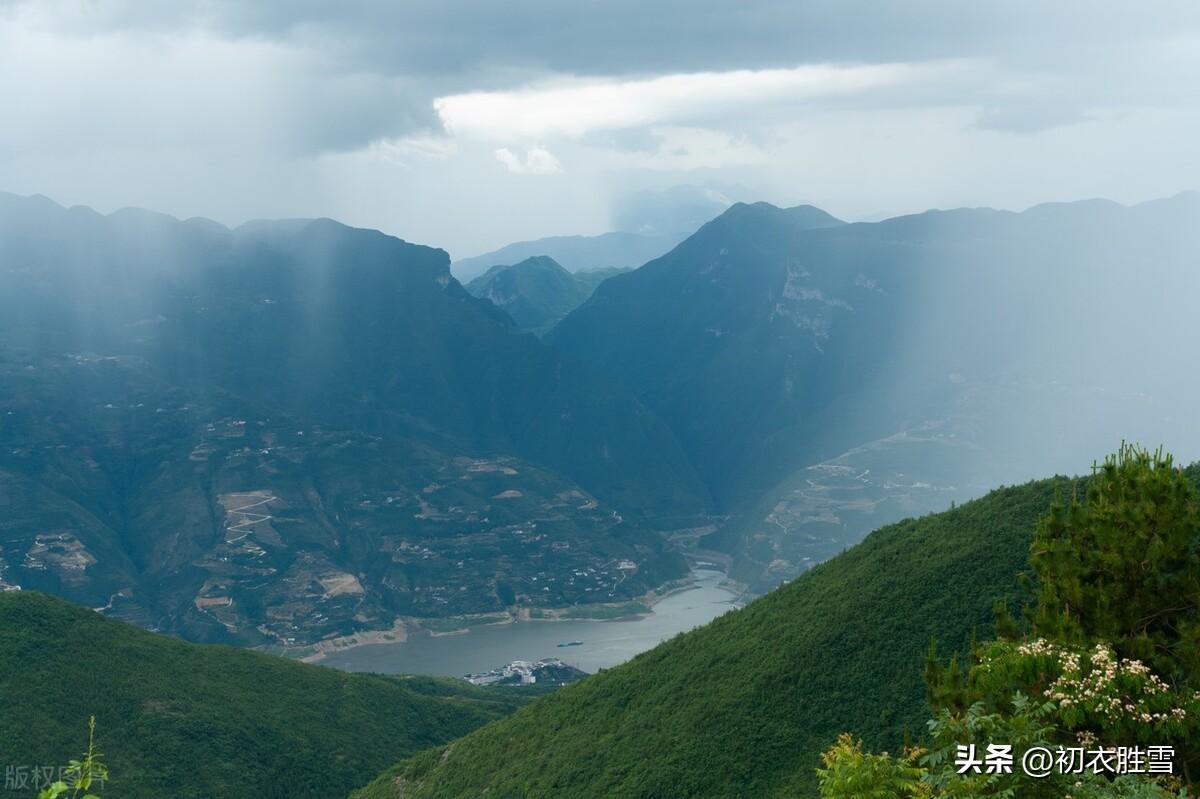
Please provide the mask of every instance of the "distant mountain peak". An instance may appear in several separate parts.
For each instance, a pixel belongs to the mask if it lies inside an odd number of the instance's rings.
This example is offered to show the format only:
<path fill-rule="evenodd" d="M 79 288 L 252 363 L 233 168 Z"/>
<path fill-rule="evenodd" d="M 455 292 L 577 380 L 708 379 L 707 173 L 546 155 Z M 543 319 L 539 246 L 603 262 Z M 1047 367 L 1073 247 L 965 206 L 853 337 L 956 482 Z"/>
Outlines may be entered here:
<path fill-rule="evenodd" d="M 544 255 L 536 255 L 525 259 L 520 263 L 534 264 L 567 270 L 551 257 Z"/>
<path fill-rule="evenodd" d="M 798 229 L 816 229 L 840 226 L 847 223 L 816 207 L 804 204 L 786 208 L 781 208 L 764 200 L 752 203 L 737 202 L 709 224 L 721 224 L 764 223 L 785 225 Z"/>
<path fill-rule="evenodd" d="M 553 258 L 547 255 L 534 255 L 513 264 L 507 265 L 498 265 L 489 270 L 489 273 L 501 270 L 509 269 L 516 270 L 527 270 L 536 269 L 549 270 L 555 272 L 561 272 L 569 275 L 570 271 L 565 268 Z"/>
<path fill-rule="evenodd" d="M 688 235 L 689 231 L 673 235 L 651 235 L 629 232 L 611 232 L 593 236 L 556 236 L 530 241 L 516 242 L 489 253 L 455 260 L 451 268 L 455 276 L 465 284 L 498 265 L 514 265 L 534 256 L 549 256 L 569 272 L 611 267 L 636 267 L 668 251 Z"/>
<path fill-rule="evenodd" d="M 535 255 L 510 265 L 495 265 L 483 275 L 467 283 L 466 288 L 473 295 L 487 300 L 505 311 L 520 328 L 541 334 L 588 298 L 600 282 L 624 269 L 603 269 L 581 270 L 573 274 L 551 257 L 543 255 Z"/>

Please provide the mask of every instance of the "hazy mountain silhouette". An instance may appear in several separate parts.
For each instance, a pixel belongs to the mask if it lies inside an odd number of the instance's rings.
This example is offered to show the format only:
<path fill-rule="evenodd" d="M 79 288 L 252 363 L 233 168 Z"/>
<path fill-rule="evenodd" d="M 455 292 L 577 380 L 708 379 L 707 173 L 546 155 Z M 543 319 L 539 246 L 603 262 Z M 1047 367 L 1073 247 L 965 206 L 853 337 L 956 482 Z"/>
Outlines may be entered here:
<path fill-rule="evenodd" d="M 742 516 L 708 544 L 735 550 L 743 565 L 738 576 L 766 587 L 836 553 L 877 525 L 974 495 L 990 484 L 1032 477 L 1041 468 L 1064 468 L 1111 444 L 1112 430 L 1146 442 L 1176 438 L 1196 383 L 1190 348 L 1168 358 L 1157 342 L 1188 339 L 1187 322 L 1200 291 L 1193 255 L 1200 250 L 1200 195 L 1190 193 L 1129 208 L 1105 201 L 1041 205 L 1019 214 L 985 209 L 935 211 L 873 223 L 841 224 L 814 208 L 779 209 L 763 203 L 734 206 L 663 257 L 608 281 L 546 336 L 549 342 L 629 388 L 672 427 L 723 512 Z M 1200 444 L 1192 435 L 1178 444 L 1190 456 Z"/>
<path fill-rule="evenodd" d="M 682 571 L 682 561 L 639 525 L 662 514 L 690 514 L 706 507 L 706 496 L 670 431 L 639 402 L 517 329 L 501 310 L 470 295 L 450 276 L 445 252 L 325 220 L 253 222 L 231 231 L 207 220 L 183 220 L 132 209 L 105 217 L 85 208 L 64 209 L 47 200 L 0 195 L 0 476 L 13 499 L 1 543 L 8 582 L 44 588 L 99 606 L 118 593 L 129 618 L 201 638 L 250 635 L 272 606 L 283 638 L 299 618 L 316 627 L 295 632 L 299 640 L 362 626 L 388 626 L 395 612 L 422 615 L 495 610 L 515 600 L 569 604 L 580 600 L 529 582 L 539 572 L 641 561 L 636 579 L 620 589 L 632 595 Z M 542 519 L 539 535 L 529 534 L 529 519 Z M 468 549 L 470 569 L 455 568 Z"/>
<path fill-rule="evenodd" d="M 474 280 L 496 265 L 511 265 L 532 257 L 541 256 L 550 257 L 570 272 L 611 267 L 625 268 L 638 266 L 665 253 L 689 235 L 691 230 L 669 233 L 650 233 L 612 232 L 594 236 L 559 236 L 514 243 L 485 254 L 456 260 L 451 267 L 455 276 L 465 283 Z"/>
<path fill-rule="evenodd" d="M 585 269 L 572 274 L 548 256 L 534 256 L 516 264 L 494 266 L 486 273 L 467 284 L 466 289 L 475 296 L 488 300 L 511 316 L 519 327 L 541 335 L 586 300 L 602 281 L 628 270 L 617 268 Z"/>

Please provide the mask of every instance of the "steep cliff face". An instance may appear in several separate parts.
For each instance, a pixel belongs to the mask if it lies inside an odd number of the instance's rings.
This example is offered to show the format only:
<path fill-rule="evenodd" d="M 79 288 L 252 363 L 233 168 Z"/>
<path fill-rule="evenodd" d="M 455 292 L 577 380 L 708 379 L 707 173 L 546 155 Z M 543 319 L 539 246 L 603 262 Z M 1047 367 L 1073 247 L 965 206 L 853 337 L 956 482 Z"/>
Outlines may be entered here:
<path fill-rule="evenodd" d="M 782 209 L 763 204 L 735 206 L 660 259 L 603 283 L 588 300 L 553 329 L 545 340 L 629 389 L 672 428 L 721 511 L 738 519 L 709 543 L 736 553 L 740 578 L 763 588 L 793 577 L 888 521 L 945 507 L 999 483 L 1025 480 L 1047 468 L 1066 469 L 1111 446 L 1113 429 L 1145 442 L 1176 438 L 1198 386 L 1186 350 L 1176 359 L 1162 355 L 1161 341 L 1188 339 L 1187 323 L 1200 290 L 1194 255 L 1200 248 L 1200 195 L 1193 193 L 1130 207 L 1099 201 L 1039 206 L 1018 214 L 977 208 L 930 212 L 868 224 L 840 224 L 813 208 Z M 1184 432 L 1183 451 L 1200 451 L 1200 438 Z"/>

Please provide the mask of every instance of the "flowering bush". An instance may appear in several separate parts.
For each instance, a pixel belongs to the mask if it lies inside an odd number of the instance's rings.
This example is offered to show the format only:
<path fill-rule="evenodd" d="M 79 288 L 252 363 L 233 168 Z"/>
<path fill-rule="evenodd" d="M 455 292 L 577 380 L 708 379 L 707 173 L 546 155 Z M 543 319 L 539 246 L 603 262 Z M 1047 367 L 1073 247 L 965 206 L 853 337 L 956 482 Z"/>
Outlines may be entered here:
<path fill-rule="evenodd" d="M 1015 688 L 1031 689 L 1055 704 L 1057 722 L 1067 730 L 1075 731 L 1080 741 L 1087 744 L 1097 735 L 1107 743 L 1153 743 L 1184 738 L 1195 732 L 1200 715 L 1200 695 L 1190 688 L 1174 689 L 1138 659 L 1119 658 L 1109 644 L 1100 641 L 1088 649 L 1059 644 L 1041 638 L 1026 642 L 997 641 L 984 646 L 971 676 L 972 692 L 984 696 L 1007 696 Z"/>
<path fill-rule="evenodd" d="M 1200 773 L 1200 496 L 1167 454 L 1126 445 L 1094 470 L 1085 500 L 1056 501 L 1035 532 L 1029 559 L 1036 575 L 1037 605 L 1027 610 L 1028 633 L 1001 607 L 997 615 L 998 640 L 974 648 L 974 663 L 964 677 L 955 658 L 944 666 L 932 648 L 925 669 L 934 718 L 929 722 L 927 751 L 894 763 L 885 755 L 864 754 L 843 740 L 826 755 L 826 773 L 839 779 L 821 781 L 823 796 L 1027 797 L 1031 799 L 1193 796 Z M 997 768 L 998 750 L 1027 764 L 1029 754 L 1069 754 L 1071 768 Z M 1095 768 L 1079 768 L 1072 753 L 1086 750 Z M 1142 745 L 1155 754 L 1157 770 L 1141 760 Z M 899 774 L 907 780 L 903 793 L 887 786 Z M 863 793 L 837 792 L 852 783 Z M 910 768 L 920 769 L 919 781 L 913 782 Z"/>
<path fill-rule="evenodd" d="M 1032 747 L 1051 747 L 1056 731 L 1053 721 L 1056 708 L 1052 701 L 1036 702 L 1018 693 L 1010 698 L 1011 713 L 988 712 L 982 703 L 976 703 L 960 714 L 944 709 L 928 723 L 929 749 L 911 748 L 900 757 L 864 752 L 859 741 L 844 733 L 822 757 L 824 767 L 817 772 L 822 799 L 981 799 L 989 796 L 1004 799 L 1181 799 L 1189 795 L 1184 790 L 1175 791 L 1153 779 L 1138 775 L 1111 776 L 1087 771 L 1067 774 L 1055 771 L 1042 776 L 1030 776 L 1017 767 L 1009 770 L 962 770 L 955 764 L 964 741 L 1007 741 L 1018 754 Z"/>

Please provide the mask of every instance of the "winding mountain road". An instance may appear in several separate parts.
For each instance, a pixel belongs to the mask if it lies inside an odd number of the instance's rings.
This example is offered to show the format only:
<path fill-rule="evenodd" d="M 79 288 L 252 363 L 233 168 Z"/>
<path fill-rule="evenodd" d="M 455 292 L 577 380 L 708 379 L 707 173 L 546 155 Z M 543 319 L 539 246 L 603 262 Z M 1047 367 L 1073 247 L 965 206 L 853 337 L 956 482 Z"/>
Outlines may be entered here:
<path fill-rule="evenodd" d="M 230 515 L 237 514 L 242 518 L 227 528 L 227 533 L 232 534 L 236 532 L 241 533 L 235 537 L 227 537 L 226 544 L 232 544 L 241 541 L 251 533 L 254 525 L 271 520 L 273 516 L 265 513 L 251 512 L 250 509 L 260 507 L 267 504 L 276 499 L 273 495 L 265 495 L 261 492 L 250 492 L 246 493 L 234 493 L 227 496 L 232 497 L 238 497 L 255 498 L 256 501 L 234 508 L 227 508 L 226 512 Z"/>

